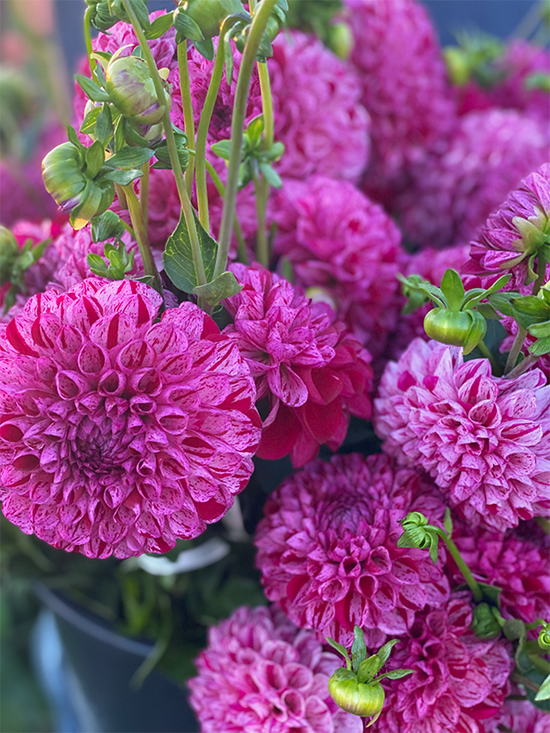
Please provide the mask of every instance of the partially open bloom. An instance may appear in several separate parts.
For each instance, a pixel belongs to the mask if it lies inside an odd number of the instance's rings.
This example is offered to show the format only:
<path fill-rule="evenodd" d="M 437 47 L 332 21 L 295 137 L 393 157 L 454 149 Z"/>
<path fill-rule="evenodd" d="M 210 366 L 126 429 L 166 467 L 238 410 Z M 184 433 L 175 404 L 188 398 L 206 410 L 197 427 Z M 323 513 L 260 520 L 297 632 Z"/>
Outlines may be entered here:
<path fill-rule="evenodd" d="M 481 642 L 470 629 L 472 616 L 470 604 L 461 598 L 453 598 L 441 609 L 427 609 L 418 617 L 406 638 L 395 647 L 391 659 L 391 666 L 414 669 L 413 674 L 400 680 L 388 682 L 385 704 L 375 730 L 379 733 L 481 733 L 494 729 L 490 727 L 500 711 L 509 689 L 508 679 L 513 667 L 513 661 L 507 644 L 499 640 Z"/>
<path fill-rule="evenodd" d="M 375 405 L 375 429 L 384 442 L 383 449 L 402 465 L 420 466 L 430 473 L 449 501 L 473 525 L 481 524 L 502 530 L 517 525 L 519 520 L 547 513 L 550 508 L 550 389 L 542 372 L 535 369 L 514 379 L 493 377 L 489 360 L 481 359 L 464 362 L 461 348 L 415 339 L 397 363 L 391 361 L 386 368 Z"/>
<path fill-rule="evenodd" d="M 300 627 L 311 628 L 348 646 L 352 643 L 354 625 L 361 627 L 366 633 L 369 646 L 382 645 L 385 634 L 402 635 L 413 625 L 416 613 L 427 605 L 439 606 L 448 599 L 449 585 L 440 565 L 435 566 L 425 550 L 396 547 L 403 529 L 398 522 L 413 508 L 423 512 L 436 522 L 442 518 L 445 508 L 439 493 L 414 470 L 397 468 L 388 456 L 351 454 L 334 456 L 329 463 L 316 461 L 287 479 L 270 497 L 264 509 L 265 517 L 258 526 L 256 540 L 258 551 L 257 561 L 267 597 L 280 603 L 290 618 Z"/>
<path fill-rule="evenodd" d="M 333 311 L 323 303 L 314 304 L 296 291 L 291 284 L 257 265 L 252 267 L 236 264 L 230 268 L 244 287 L 240 293 L 223 301 L 235 322 L 223 330 L 238 346 L 256 382 L 258 401 L 267 398 L 268 410 L 258 456 L 265 458 L 279 458 L 289 453 L 294 466 L 302 466 L 316 456 L 321 444 L 326 443 L 331 450 L 336 450 L 345 438 L 351 414 L 367 419 L 371 416 L 370 392 L 372 381 L 369 355 L 343 325 L 335 321 Z"/>
<path fill-rule="evenodd" d="M 208 648 L 195 660 L 199 675 L 188 682 L 191 692 L 190 701 L 198 716 L 203 733 L 269 731 L 276 733 L 361 733 L 363 725 L 360 719 L 339 709 L 329 695 L 328 686 L 329 677 L 340 664 L 337 654 L 325 651 L 312 632 L 300 630 L 275 606 L 253 608 L 241 607 L 228 619 L 209 630 Z"/>
<path fill-rule="evenodd" d="M 126 557 L 147 552 L 164 552 L 173 547 L 177 538 L 193 538 L 225 514 L 252 474 L 252 457 L 260 438 L 259 417 L 254 407 L 255 389 L 247 368 L 233 343 L 221 335 L 212 320 L 190 302 L 165 312 L 160 322 L 155 322 L 162 298 L 152 289 L 135 281 L 108 282 L 90 277 L 61 296 L 52 291 L 32 297 L 22 312 L 0 330 L 0 496 L 4 515 L 28 534 L 32 533 L 56 547 L 94 557 Z"/>
<path fill-rule="evenodd" d="M 397 273 L 400 269 L 400 233 L 396 226 L 379 205 L 373 203 L 350 183 L 315 175 L 306 181 L 285 181 L 283 188 L 275 195 L 273 203 L 273 216 L 278 225 L 275 250 L 291 262 L 296 282 L 305 288 L 319 288 L 333 300 L 338 317 L 345 322 L 375 359 L 383 354 L 388 336 L 396 327 L 399 306 Z"/>

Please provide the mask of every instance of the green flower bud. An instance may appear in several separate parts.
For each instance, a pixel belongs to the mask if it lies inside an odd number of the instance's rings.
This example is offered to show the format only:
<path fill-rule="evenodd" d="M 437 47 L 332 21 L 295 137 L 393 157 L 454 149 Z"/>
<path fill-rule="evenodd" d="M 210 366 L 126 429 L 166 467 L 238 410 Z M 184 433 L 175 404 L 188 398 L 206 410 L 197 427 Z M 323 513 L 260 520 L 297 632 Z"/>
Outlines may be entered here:
<path fill-rule="evenodd" d="M 481 603 L 474 608 L 472 626 L 473 630 L 478 638 L 484 640 L 491 640 L 496 638 L 501 634 L 501 629 L 494 615 L 491 607 L 486 603 Z"/>
<path fill-rule="evenodd" d="M 0 287 L 9 282 L 12 269 L 15 262 L 20 253 L 20 248 L 12 233 L 6 228 L 0 225 Z"/>
<path fill-rule="evenodd" d="M 360 683 L 354 673 L 344 668 L 335 670 L 329 681 L 329 693 L 334 700 L 344 711 L 363 717 L 369 717 L 379 714 L 383 707 L 385 698 L 385 693 L 380 683 L 376 681 L 368 683 Z"/>
<path fill-rule="evenodd" d="M 106 81 L 105 90 L 109 95 L 114 105 L 123 116 L 138 124 L 153 125 L 160 123 L 166 108 L 170 109 L 171 99 L 166 93 L 164 103 L 159 105 L 154 83 L 147 64 L 142 58 L 130 56 L 114 58 L 109 62 L 105 72 Z"/>
<path fill-rule="evenodd" d="M 550 623 L 543 623 L 543 627 L 540 632 L 538 638 L 538 643 L 539 647 L 545 651 L 550 651 Z"/>
<path fill-rule="evenodd" d="M 84 161 L 80 152 L 76 146 L 68 142 L 56 147 L 46 155 L 42 163 L 42 172 L 44 184 L 46 189 L 63 211 L 68 211 L 80 203 L 87 181 L 82 169 Z"/>
<path fill-rule="evenodd" d="M 447 309 L 435 308 L 428 312 L 424 320 L 424 328 L 428 337 L 445 344 L 462 346 L 466 343 L 472 324 L 472 319 L 469 312 L 465 311 L 452 311 Z"/>
<path fill-rule="evenodd" d="M 451 82 L 457 86 L 465 86 L 469 80 L 471 71 L 467 54 L 462 48 L 451 46 L 443 49 L 444 59 L 446 63 L 448 72 Z"/>
<path fill-rule="evenodd" d="M 354 43 L 353 34 L 349 25 L 343 22 L 340 22 L 333 25 L 330 25 L 328 29 L 328 46 L 338 57 L 347 62 L 353 49 Z"/>
<path fill-rule="evenodd" d="M 230 15 L 237 14 L 241 15 L 245 12 L 241 0 L 187 0 L 181 4 L 178 13 L 183 13 L 199 27 L 204 39 L 207 40 L 219 35 L 221 26 L 226 17 Z"/>
<path fill-rule="evenodd" d="M 119 20 L 116 14 L 111 12 L 111 8 L 109 4 L 109 0 L 86 0 L 87 5 L 93 10 L 90 17 L 90 24 L 96 30 L 104 32 L 110 29 Z"/>

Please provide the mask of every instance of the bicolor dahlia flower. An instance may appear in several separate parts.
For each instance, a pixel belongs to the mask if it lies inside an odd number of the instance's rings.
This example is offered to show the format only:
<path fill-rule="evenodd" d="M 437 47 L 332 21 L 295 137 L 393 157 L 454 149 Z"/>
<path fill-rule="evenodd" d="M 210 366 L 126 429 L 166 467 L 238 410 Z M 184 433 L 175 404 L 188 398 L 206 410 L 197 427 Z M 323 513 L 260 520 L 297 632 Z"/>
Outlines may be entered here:
<path fill-rule="evenodd" d="M 481 642 L 470 629 L 472 617 L 470 604 L 458 597 L 450 600 L 444 608 L 426 610 L 418 616 L 409 633 L 394 649 L 388 667 L 413 669 L 414 673 L 400 680 L 389 682 L 385 704 L 380 717 L 373 729 L 378 733 L 466 733 L 483 733 L 491 728 L 509 690 L 508 679 L 514 665 L 507 643 L 498 640 Z"/>
<path fill-rule="evenodd" d="M 493 210 L 497 208 L 510 192 L 520 184 L 520 180 L 547 161 L 550 142 L 550 129 L 546 123 L 526 116 L 514 110 L 491 109 L 486 111 L 469 113 L 460 119 L 459 126 L 442 154 L 429 156 L 416 168 L 412 185 L 395 200 L 395 209 L 405 238 L 418 246 L 444 248 L 468 242 L 475 236 Z"/>
<path fill-rule="evenodd" d="M 328 693 L 329 676 L 341 665 L 337 655 L 324 649 L 313 633 L 297 629 L 277 606 L 253 608 L 241 607 L 234 612 L 230 618 L 209 630 L 208 645 L 195 662 L 199 675 L 187 682 L 191 692 L 190 701 L 199 719 L 203 733 L 299 733 L 361 733 L 363 726 L 361 719 L 338 708 Z"/>
<path fill-rule="evenodd" d="M 488 359 L 478 359 L 464 362 L 461 348 L 415 339 L 397 363 L 392 361 L 386 367 L 375 404 L 374 426 L 386 452 L 396 457 L 399 464 L 422 467 L 432 476 L 453 507 L 474 526 L 479 524 L 501 530 L 515 526 L 521 520 L 548 513 L 550 506 L 550 389 L 542 372 L 535 369 L 513 379 L 493 377 Z"/>
<path fill-rule="evenodd" d="M 428 151 L 436 149 L 452 130 L 456 123 L 455 101 L 446 79 L 446 71 L 434 27 L 421 3 L 414 0 L 344 0 L 349 9 L 349 20 L 355 40 L 351 61 L 359 75 L 362 94 L 360 99 L 372 119 L 371 131 L 372 153 L 364 182 L 370 195 L 376 198 L 383 189 L 395 192 L 408 183 L 408 167 L 425 157 Z"/>
<path fill-rule="evenodd" d="M 258 400 L 267 399 L 269 413 L 265 419 L 261 445 L 257 453 L 261 458 L 279 458 L 289 453 L 294 466 L 302 466 L 316 456 L 321 444 L 326 443 L 331 450 L 336 450 L 344 440 L 351 414 L 368 420 L 371 414 L 372 371 L 369 364 L 370 356 L 334 317 L 333 309 L 322 303 L 312 304 L 310 300 L 296 292 L 290 283 L 258 265 L 250 267 L 235 263 L 230 268 L 243 288 L 238 294 L 222 301 L 235 321 L 222 332 L 236 343 L 255 380 Z"/>
<path fill-rule="evenodd" d="M 400 521 L 411 511 L 419 510 L 438 523 L 443 518 L 445 507 L 441 496 L 431 483 L 411 469 L 398 469 L 388 456 L 351 454 L 333 456 L 329 464 L 318 460 L 287 479 L 269 498 L 264 508 L 265 518 L 259 522 L 255 541 L 258 548 L 257 562 L 268 599 L 279 602 L 291 620 L 303 628 L 311 628 L 348 646 L 352 644 L 354 624 L 366 631 L 369 646 L 379 647 L 385 640 L 384 634 L 402 635 L 412 626 L 416 614 L 426 606 L 440 606 L 448 599 L 449 587 L 441 565 L 435 566 L 425 550 L 397 548 L 397 542 L 402 533 Z"/>
<path fill-rule="evenodd" d="M 156 323 L 161 297 L 151 288 L 135 281 L 108 282 L 90 277 L 62 295 L 49 291 L 31 298 L 22 312 L 0 330 L 0 496 L 4 515 L 28 534 L 32 533 L 56 547 L 94 557 L 126 557 L 147 552 L 164 552 L 173 547 L 177 538 L 193 538 L 225 514 L 252 474 L 252 457 L 260 438 L 260 420 L 254 407 L 255 391 L 248 369 L 235 346 L 197 306 L 188 302 L 166 312 Z"/>
<path fill-rule="evenodd" d="M 373 203 L 350 183 L 315 175 L 306 181 L 285 181 L 283 188 L 274 196 L 272 205 L 274 221 L 279 225 L 274 250 L 292 263 L 295 281 L 305 288 L 320 288 L 332 300 L 338 317 L 345 322 L 375 359 L 384 353 L 388 336 L 396 327 L 399 307 L 398 294 L 399 285 L 396 276 L 400 269 L 401 248 L 399 230 L 379 205 Z"/>

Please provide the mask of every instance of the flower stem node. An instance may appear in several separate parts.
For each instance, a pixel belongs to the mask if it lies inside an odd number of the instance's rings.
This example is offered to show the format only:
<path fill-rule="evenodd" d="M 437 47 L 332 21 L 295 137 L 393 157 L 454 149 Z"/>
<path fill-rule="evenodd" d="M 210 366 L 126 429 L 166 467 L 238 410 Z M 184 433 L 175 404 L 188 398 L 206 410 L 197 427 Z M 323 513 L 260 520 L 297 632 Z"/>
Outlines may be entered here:
<path fill-rule="evenodd" d="M 105 73 L 106 80 L 105 89 L 114 105 L 122 115 L 134 123 L 149 125 L 155 125 L 161 122 L 165 110 L 171 106 L 171 100 L 169 95 L 165 93 L 164 104 L 159 104 L 154 83 L 147 64 L 143 59 L 134 56 L 126 57 L 119 57 L 115 54 L 107 66 Z"/>

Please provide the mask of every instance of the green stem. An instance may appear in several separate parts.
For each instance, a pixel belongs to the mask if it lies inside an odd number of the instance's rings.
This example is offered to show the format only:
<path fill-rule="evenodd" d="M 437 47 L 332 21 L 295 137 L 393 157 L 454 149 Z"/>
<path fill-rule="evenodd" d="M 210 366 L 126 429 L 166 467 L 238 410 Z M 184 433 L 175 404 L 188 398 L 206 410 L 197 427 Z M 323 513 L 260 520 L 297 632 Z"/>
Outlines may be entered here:
<path fill-rule="evenodd" d="M 128 206 L 124 189 L 120 184 L 115 183 L 115 189 L 120 206 L 121 210 L 127 210 Z"/>
<path fill-rule="evenodd" d="M 196 227 L 193 208 L 184 183 L 183 175 L 170 119 L 169 111 L 166 107 L 162 120 L 169 154 L 184 218 L 187 226 L 192 251 L 192 255 L 198 284 L 203 285 L 207 283 Z M 132 7 L 128 0 L 123 0 L 124 5 L 143 53 L 153 80 L 159 104 L 163 103 L 165 94 L 163 85 L 153 56 L 146 38 Z"/>
<path fill-rule="evenodd" d="M 539 685 L 523 675 L 517 672 L 513 672 L 510 678 L 511 681 L 521 685 L 527 689 L 533 692 L 537 693 L 540 689 L 540 685 Z"/>
<path fill-rule="evenodd" d="M 141 214 L 141 207 L 137 196 L 131 184 L 123 187 L 125 192 L 132 224 L 146 275 L 152 277 L 152 287 L 163 296 L 163 291 L 160 277 L 149 246 L 147 232 Z"/>
<path fill-rule="evenodd" d="M 483 599 L 481 588 L 473 576 L 469 568 L 463 559 L 456 545 L 444 530 L 437 529 L 437 533 L 444 541 L 449 551 L 472 593 L 476 603 L 480 603 Z"/>
<path fill-rule="evenodd" d="M 97 63 L 92 57 L 93 51 L 92 39 L 91 34 L 91 17 L 93 13 L 93 7 L 88 7 L 85 13 L 84 20 L 84 33 L 88 59 L 91 73 L 93 78 L 93 73 L 95 70 Z"/>
<path fill-rule="evenodd" d="M 263 112 L 264 128 L 264 137 L 267 149 L 271 147 L 274 141 L 274 119 L 273 104 L 268 66 L 266 62 L 258 62 L 257 65 L 259 75 L 261 94 Z"/>
<path fill-rule="evenodd" d="M 190 83 L 188 58 L 187 41 L 185 40 L 177 46 L 178 64 L 180 80 L 184 125 L 185 131 L 188 138 L 188 142 L 195 146 L 195 132 Z M 191 158 L 185 174 L 185 181 L 188 195 L 191 196 L 193 185 L 195 162 L 194 158 Z"/>
<path fill-rule="evenodd" d="M 539 357 L 530 354 L 504 377 L 507 379 L 513 379 L 518 377 L 530 368 L 534 364 L 538 361 Z"/>
<path fill-rule="evenodd" d="M 518 324 L 518 331 L 515 338 L 510 352 L 509 352 L 505 367 L 504 374 L 506 375 L 514 369 L 516 362 L 525 340 L 527 333 L 527 329 Z"/>
<path fill-rule="evenodd" d="M 269 249 L 266 228 L 266 216 L 267 202 L 269 194 L 269 185 L 263 177 L 254 174 L 253 177 L 256 197 L 256 210 L 258 223 L 258 227 L 256 241 L 256 256 L 258 261 L 263 267 L 268 268 L 269 264 Z"/>
<path fill-rule="evenodd" d="M 196 144 L 196 156 L 195 160 L 196 172 L 197 201 L 200 221 L 206 230 L 210 231 L 206 177 L 206 148 L 208 131 L 214 108 L 223 75 L 224 63 L 224 29 L 222 28 L 219 39 L 212 75 L 198 125 Z"/>
<path fill-rule="evenodd" d="M 278 0 L 263 0 L 253 17 L 248 38 L 243 55 L 236 88 L 233 111 L 231 132 L 230 153 L 226 190 L 219 240 L 219 244 L 214 273 L 214 277 L 220 275 L 225 269 L 229 251 L 237 196 L 239 171 L 240 166 L 244 124 L 246 115 L 246 106 L 250 83 L 260 43 L 271 13 Z"/>
<path fill-rule="evenodd" d="M 484 341 L 480 341 L 477 346 L 477 347 L 483 355 L 484 357 L 488 359 L 491 365 L 493 375 L 497 376 L 501 376 L 502 369 L 499 363 L 495 359 L 487 346 Z"/>
<path fill-rule="evenodd" d="M 149 161 L 142 166 L 143 175 L 140 179 L 140 204 L 142 220 L 146 231 L 148 230 L 148 212 L 149 192 L 150 170 L 150 163 Z"/>
<path fill-rule="evenodd" d="M 546 272 L 546 268 L 547 262 L 545 257 L 540 253 L 537 260 L 537 277 L 533 285 L 532 295 L 536 296 L 544 284 Z"/>
<path fill-rule="evenodd" d="M 547 675 L 550 674 L 550 662 L 547 660 L 542 658 L 538 655 L 528 654 L 528 657 L 532 664 L 540 671 Z"/>

